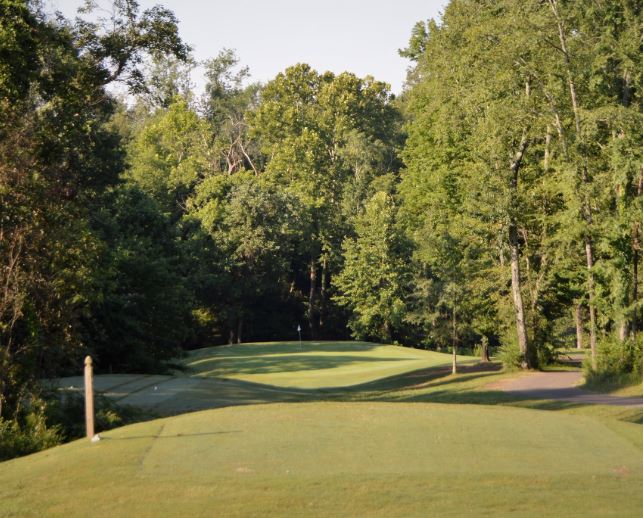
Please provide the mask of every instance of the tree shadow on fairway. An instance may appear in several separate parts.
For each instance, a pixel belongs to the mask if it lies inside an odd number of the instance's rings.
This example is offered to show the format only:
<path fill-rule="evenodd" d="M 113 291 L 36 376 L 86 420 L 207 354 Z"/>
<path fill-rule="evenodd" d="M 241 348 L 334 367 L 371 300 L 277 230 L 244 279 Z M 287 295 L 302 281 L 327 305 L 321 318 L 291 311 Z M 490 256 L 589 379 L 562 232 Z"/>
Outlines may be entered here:
<path fill-rule="evenodd" d="M 243 432 L 240 430 L 232 430 L 230 431 L 217 431 L 211 432 L 189 433 L 180 433 L 169 435 L 145 435 L 121 437 L 111 437 L 101 436 L 101 441 L 119 441 L 126 440 L 149 439 L 175 439 L 195 437 L 223 435 Z"/>
<path fill-rule="evenodd" d="M 424 368 L 354 386 L 348 388 L 348 390 L 363 391 L 389 391 L 410 389 L 419 389 L 429 385 L 436 386 L 462 382 L 464 380 L 474 379 L 483 376 L 491 376 L 500 372 L 502 368 L 501 364 L 489 363 L 476 363 L 474 364 L 461 364 L 458 368 L 459 372 L 457 376 L 451 377 L 451 366 L 443 366 Z M 477 377 L 474 373 L 480 373 Z M 443 379 L 442 381 L 435 381 Z"/>
<path fill-rule="evenodd" d="M 389 357 L 349 356 L 345 355 L 337 356 L 287 354 L 289 355 L 261 356 L 254 355 L 242 358 L 217 357 L 205 359 L 192 363 L 188 365 L 201 376 L 223 376 L 231 374 L 266 374 L 286 372 L 309 371 L 332 369 L 353 364 L 380 362 L 388 362 L 409 361 L 404 358 Z"/>
<path fill-rule="evenodd" d="M 368 342 L 342 341 L 302 341 L 300 346 L 300 341 L 285 341 L 281 342 L 253 343 L 234 344 L 210 347 L 192 351 L 188 359 L 188 363 L 203 358 L 208 358 L 213 355 L 224 357 L 232 358 L 236 356 L 251 356 L 277 354 L 294 354 L 302 352 L 306 353 L 315 352 L 323 353 L 340 352 L 363 352 L 373 350 L 381 347 L 384 345 Z"/>

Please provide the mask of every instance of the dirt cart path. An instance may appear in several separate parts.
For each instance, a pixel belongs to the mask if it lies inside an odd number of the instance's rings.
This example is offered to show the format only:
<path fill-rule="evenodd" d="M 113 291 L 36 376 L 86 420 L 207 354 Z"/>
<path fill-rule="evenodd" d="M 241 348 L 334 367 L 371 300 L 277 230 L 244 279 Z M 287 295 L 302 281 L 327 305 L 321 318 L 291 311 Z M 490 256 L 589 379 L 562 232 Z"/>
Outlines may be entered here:
<path fill-rule="evenodd" d="M 582 373 L 578 371 L 567 371 L 563 372 L 547 372 L 527 373 L 515 378 L 503 379 L 484 387 L 489 390 L 496 390 L 541 399 L 552 399 L 582 404 L 596 404 L 626 406 L 643 406 L 643 397 L 621 397 L 595 393 L 580 389 L 578 385 L 582 383 Z"/>

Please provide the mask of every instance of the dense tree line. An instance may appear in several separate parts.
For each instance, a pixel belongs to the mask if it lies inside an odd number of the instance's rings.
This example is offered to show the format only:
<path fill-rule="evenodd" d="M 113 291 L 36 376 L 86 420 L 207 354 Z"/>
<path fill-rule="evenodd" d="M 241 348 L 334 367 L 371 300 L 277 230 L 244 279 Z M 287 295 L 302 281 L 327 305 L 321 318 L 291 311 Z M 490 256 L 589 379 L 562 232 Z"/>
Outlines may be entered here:
<path fill-rule="evenodd" d="M 579 343 L 590 345 L 593 369 L 599 362 L 598 342 L 617 339 L 624 369 L 640 369 L 640 342 L 635 342 L 642 308 L 638 291 L 643 170 L 641 162 L 640 63 L 640 7 L 637 2 L 525 1 L 498 2 L 451 1 L 441 23 L 419 23 L 404 54 L 413 61 L 406 109 L 409 135 L 403 155 L 407 166 L 400 185 L 404 218 L 416 244 L 419 299 L 430 303 L 416 318 L 437 331 L 440 320 L 451 325 L 453 343 L 484 337 L 495 343 L 519 347 L 515 359 L 527 367 L 547 361 L 554 347 L 563 340 L 574 315 Z"/>
<path fill-rule="evenodd" d="M 451 0 L 440 21 L 418 22 L 402 55 L 411 61 L 405 92 L 396 100 L 385 83 L 347 73 L 321 73 L 304 64 L 293 65 L 264 85 L 253 83 L 233 51 L 225 49 L 204 64 L 207 82 L 204 94 L 196 95 L 190 81 L 191 50 L 178 39 L 175 16 L 160 6 L 142 13 L 134 0 L 115 0 L 111 19 L 92 22 L 45 15 L 35 0 L 0 0 L 0 425 L 26 428 L 43 417 L 37 380 L 78 371 L 83 355 L 90 353 L 101 371 L 153 371 L 162 369 L 185 348 L 253 340 L 294 339 L 300 323 L 307 338 L 355 338 L 398 342 L 410 346 L 457 350 L 498 346 L 505 363 L 535 368 L 552 359 L 558 346 L 574 344 L 591 349 L 590 372 L 639 376 L 643 370 L 640 333 L 640 224 L 643 211 L 640 92 L 640 6 L 633 0 L 588 3 L 577 0 Z M 106 88 L 116 82 L 128 88 L 127 98 L 118 98 Z"/>

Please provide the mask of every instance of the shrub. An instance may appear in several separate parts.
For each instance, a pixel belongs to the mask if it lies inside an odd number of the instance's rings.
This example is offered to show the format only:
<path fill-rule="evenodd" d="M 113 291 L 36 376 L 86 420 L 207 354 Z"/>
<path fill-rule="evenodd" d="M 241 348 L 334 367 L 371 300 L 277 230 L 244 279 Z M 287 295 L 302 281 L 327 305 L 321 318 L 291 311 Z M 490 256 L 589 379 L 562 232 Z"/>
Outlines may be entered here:
<path fill-rule="evenodd" d="M 83 393 L 59 391 L 45 392 L 43 398 L 32 395 L 22 403 L 26 409 L 13 420 L 0 419 L 0 461 L 36 452 L 85 435 L 85 405 Z M 148 416 L 134 407 L 118 405 L 100 394 L 96 394 L 94 403 L 95 411 L 95 430 L 99 432 L 139 421 Z"/>
<path fill-rule="evenodd" d="M 65 440 L 71 440 L 85 436 L 85 401 L 82 393 L 67 391 L 52 394 L 47 410 L 47 421 L 58 426 Z M 95 429 L 97 433 L 138 421 L 142 419 L 142 412 L 132 407 L 118 405 L 100 394 L 95 394 L 94 404 L 95 414 Z"/>
<path fill-rule="evenodd" d="M 7 420 L 0 418 L 0 461 L 36 452 L 62 443 L 62 435 L 59 426 L 48 426 L 44 410 L 44 403 L 38 400 L 38 405 L 25 414 L 13 420 Z"/>
<path fill-rule="evenodd" d="M 507 370 L 515 370 L 520 368 L 523 360 L 523 356 L 516 341 L 507 340 L 502 343 L 497 352 L 497 356 Z"/>
<path fill-rule="evenodd" d="M 636 340 L 632 339 L 621 341 L 613 337 L 604 339 L 599 342 L 597 350 L 596 369 L 592 369 L 591 358 L 585 358 L 584 367 L 586 380 L 589 385 L 610 386 L 619 386 L 641 382 L 643 375 L 643 336 L 639 336 Z"/>

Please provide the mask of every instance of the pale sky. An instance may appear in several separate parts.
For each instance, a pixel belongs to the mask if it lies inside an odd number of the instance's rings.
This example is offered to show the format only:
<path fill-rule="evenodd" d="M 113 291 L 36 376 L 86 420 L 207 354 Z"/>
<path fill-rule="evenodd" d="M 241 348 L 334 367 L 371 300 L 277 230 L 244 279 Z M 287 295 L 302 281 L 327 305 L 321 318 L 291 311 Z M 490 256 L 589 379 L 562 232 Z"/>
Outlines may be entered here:
<path fill-rule="evenodd" d="M 400 93 L 409 61 L 398 56 L 397 50 L 406 46 L 413 26 L 418 21 L 438 17 L 448 0 L 264 0 L 139 0 L 142 9 L 161 4 L 173 11 L 179 20 L 179 28 L 182 39 L 192 46 L 195 58 L 199 61 L 216 56 L 223 47 L 235 49 L 242 65 L 249 66 L 252 81 L 266 82 L 288 67 L 299 62 L 306 62 L 320 72 L 328 70 L 336 73 L 350 71 L 361 77 L 370 75 L 391 85 L 393 92 Z M 60 10 L 67 18 L 74 17 L 78 6 L 82 5 L 83 0 L 44 0 L 49 11 Z M 196 69 L 193 78 L 199 90 L 203 87 L 202 71 Z"/>

